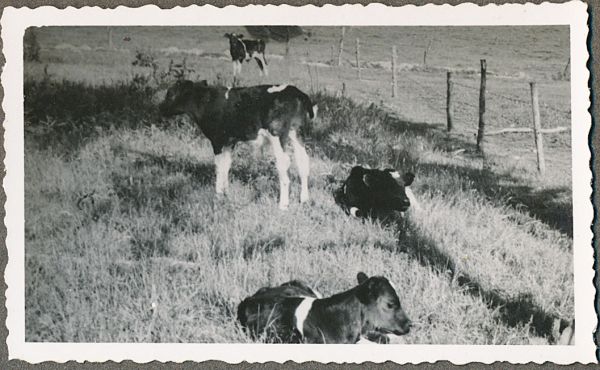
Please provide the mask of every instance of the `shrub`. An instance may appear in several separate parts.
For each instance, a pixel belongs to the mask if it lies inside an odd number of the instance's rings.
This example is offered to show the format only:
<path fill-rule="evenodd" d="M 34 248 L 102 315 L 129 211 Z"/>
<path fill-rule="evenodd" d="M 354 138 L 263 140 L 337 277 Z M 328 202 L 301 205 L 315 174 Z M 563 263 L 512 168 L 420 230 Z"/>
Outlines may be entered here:
<path fill-rule="evenodd" d="M 24 60 L 29 61 L 40 62 L 40 46 L 37 40 L 36 29 L 30 26 L 25 32 L 23 43 L 24 47 Z"/>

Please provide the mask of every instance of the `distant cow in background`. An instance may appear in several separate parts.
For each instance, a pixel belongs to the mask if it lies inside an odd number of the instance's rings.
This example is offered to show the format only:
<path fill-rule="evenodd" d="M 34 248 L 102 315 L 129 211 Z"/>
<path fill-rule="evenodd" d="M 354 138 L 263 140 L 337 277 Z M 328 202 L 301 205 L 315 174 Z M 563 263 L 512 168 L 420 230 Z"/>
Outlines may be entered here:
<path fill-rule="evenodd" d="M 230 51 L 233 67 L 233 75 L 235 76 L 241 73 L 242 62 L 244 61 L 248 62 L 253 58 L 255 59 L 261 71 L 261 74 L 268 75 L 267 64 L 265 56 L 265 42 L 260 39 L 255 40 L 243 39 L 244 34 L 226 33 L 224 36 L 229 39 L 230 45 Z"/>
<path fill-rule="evenodd" d="M 336 202 L 343 208 L 345 212 L 356 217 L 371 217 L 384 218 L 393 214 L 393 212 L 406 212 L 411 205 L 411 202 L 418 207 L 412 191 L 408 188 L 412 183 L 415 177 L 413 173 L 407 172 L 401 176 L 395 169 L 386 169 L 382 170 L 374 169 L 367 169 L 360 166 L 356 166 L 351 169 L 350 174 L 341 187 L 334 194 Z"/>
<path fill-rule="evenodd" d="M 266 140 L 270 143 L 275 157 L 280 185 L 279 209 L 287 209 L 289 202 L 289 182 L 288 169 L 290 165 L 290 159 L 284 148 L 289 141 L 292 147 L 301 183 L 300 200 L 303 204 L 309 199 L 308 183 L 309 167 L 309 158 L 298 134 L 300 128 L 316 116 L 317 106 L 313 106 L 309 97 L 294 86 L 282 85 L 264 85 L 240 88 L 229 88 L 222 86 L 209 86 L 206 81 L 194 82 L 187 80 L 180 80 L 168 89 L 165 99 L 159 106 L 160 113 L 165 117 L 186 113 L 198 126 L 203 134 L 210 140 L 215 155 L 216 175 L 216 193 L 220 194 L 226 191 L 229 183 L 228 175 L 232 159 L 232 151 L 236 143 L 243 141 L 253 141 L 260 147 Z"/>
<path fill-rule="evenodd" d="M 297 280 L 285 283 L 278 287 L 266 287 L 259 290 L 253 295 L 243 300 L 238 307 L 238 320 L 246 332 L 255 340 L 264 335 L 268 341 L 287 343 L 345 343 L 350 344 L 362 342 L 364 338 L 381 343 L 389 343 L 386 334 L 404 335 L 410 331 L 410 321 L 401 306 L 396 290 L 386 278 L 379 276 L 369 277 L 361 272 L 357 274 L 358 285 L 346 291 L 324 298 L 306 284 Z"/>

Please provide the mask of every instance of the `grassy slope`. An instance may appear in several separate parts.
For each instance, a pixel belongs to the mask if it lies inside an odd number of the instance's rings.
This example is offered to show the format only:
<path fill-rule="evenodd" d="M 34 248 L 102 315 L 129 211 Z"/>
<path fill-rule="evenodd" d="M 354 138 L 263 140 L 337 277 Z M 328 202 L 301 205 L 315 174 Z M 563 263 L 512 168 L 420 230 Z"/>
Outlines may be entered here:
<path fill-rule="evenodd" d="M 446 153 L 441 153 L 432 140 L 391 125 L 384 111 L 355 104 L 349 100 L 321 95 L 314 98 L 322 106 L 322 115 L 308 132 L 312 167 L 313 201 L 310 206 L 296 206 L 286 213 L 276 211 L 277 188 L 273 166 L 252 160 L 251 149 L 241 145 L 234 160 L 232 194 L 225 200 L 214 199 L 212 156 L 207 141 L 197 139 L 188 125 L 166 129 L 110 129 L 66 157 L 52 149 L 38 150 L 36 141 L 29 141 L 26 159 L 27 315 L 28 340 L 242 341 L 231 316 L 241 298 L 268 282 L 280 282 L 293 278 L 305 279 L 327 294 L 352 286 L 356 271 L 384 274 L 397 282 L 404 305 L 416 324 L 415 333 L 405 339 L 410 343 L 523 343 L 529 340 L 524 328 L 530 317 L 523 317 L 516 329 L 510 328 L 497 302 L 485 305 L 493 292 L 511 304 L 528 295 L 524 315 L 533 314 L 531 306 L 568 320 L 572 315 L 570 240 L 519 211 L 486 199 L 449 166 Z M 394 228 L 348 219 L 334 203 L 330 192 L 354 160 L 372 165 L 412 168 L 418 175 L 417 191 L 425 210 L 414 215 L 403 235 L 396 236 Z M 485 299 L 464 293 L 466 279 L 478 285 Z M 442 171 L 429 168 L 430 163 L 439 163 Z"/>
<path fill-rule="evenodd" d="M 114 84 L 144 70 L 114 65 L 107 56 L 106 63 L 84 68 L 78 64 L 50 63 L 50 72 L 56 78 L 83 79 L 109 88 L 86 90 L 100 101 L 112 93 L 135 108 L 126 112 L 118 102 L 107 113 L 105 104 L 93 105 L 83 126 L 59 115 L 70 99 L 58 105 L 54 126 L 29 125 L 40 132 L 26 135 L 26 318 L 27 340 L 120 341 L 190 341 L 227 342 L 248 340 L 236 327 L 231 316 L 239 299 L 268 283 L 275 284 L 293 278 L 303 278 L 327 295 L 352 286 L 357 270 L 387 275 L 400 287 L 400 297 L 416 327 L 410 336 L 401 339 L 408 343 L 538 343 L 537 335 L 548 335 L 554 317 L 569 319 L 573 316 L 571 240 L 568 229 L 570 206 L 570 162 L 558 167 L 547 180 L 531 177 L 531 163 L 511 163 L 502 159 L 500 150 L 494 150 L 484 167 L 460 134 L 448 138 L 436 129 L 436 101 L 421 88 L 437 80 L 431 73 L 410 73 L 401 91 L 406 99 L 388 101 L 384 73 L 373 69 L 363 73 L 380 81 L 352 82 L 352 69 L 340 69 L 352 99 L 376 103 L 364 105 L 327 93 L 314 96 L 320 107 L 320 117 L 308 133 L 311 159 L 313 201 L 309 207 L 294 206 L 286 214 L 276 211 L 277 181 L 269 154 L 257 163 L 249 154 L 250 148 L 240 147 L 234 161 L 232 192 L 226 201 L 213 199 L 214 169 L 207 141 L 196 138 L 191 127 L 181 124 L 164 129 L 142 127 L 157 122 L 149 112 L 145 94 L 136 106 L 136 93 Z M 417 172 L 415 191 L 421 200 L 424 212 L 414 213 L 400 236 L 393 228 L 348 219 L 333 202 L 331 190 L 353 162 L 378 166 L 389 165 Z M 293 66 L 289 79 L 306 90 L 336 89 L 341 79 L 325 69 L 308 84 L 306 66 Z M 228 66 L 220 60 L 199 58 L 197 69 L 212 81 L 228 74 Z M 83 102 L 90 100 L 75 87 L 57 83 L 49 92 L 65 89 Z M 282 63 L 274 60 L 270 77 L 275 83 L 288 73 Z M 27 65 L 28 77 L 39 78 L 43 66 Z M 381 109 L 390 106 L 403 115 L 397 118 Z M 559 142 L 556 157 L 570 150 Z M 468 148 L 464 155 L 451 154 L 456 148 Z M 97 53 L 81 53 L 82 63 Z M 527 332 L 528 323 L 538 330 Z M 67 155 L 60 149 L 70 145 Z"/>

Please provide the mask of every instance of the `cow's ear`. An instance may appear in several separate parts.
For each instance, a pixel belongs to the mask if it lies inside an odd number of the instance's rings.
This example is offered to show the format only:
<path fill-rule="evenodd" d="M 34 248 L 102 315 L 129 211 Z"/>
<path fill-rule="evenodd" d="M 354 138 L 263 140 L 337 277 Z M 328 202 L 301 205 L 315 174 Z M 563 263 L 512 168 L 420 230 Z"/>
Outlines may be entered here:
<path fill-rule="evenodd" d="M 241 39 L 242 38 L 245 36 L 242 34 L 237 34 L 237 37 Z"/>
<path fill-rule="evenodd" d="M 368 173 L 364 174 L 363 174 L 362 178 L 362 182 L 366 185 L 370 187 L 372 186 L 373 180 L 372 176 Z"/>
<path fill-rule="evenodd" d="M 362 304 L 369 304 L 376 300 L 378 293 L 378 282 L 374 279 L 368 279 L 363 281 L 358 287 L 356 291 L 356 296 Z M 366 279 L 366 275 L 363 274 L 365 278 Z"/>
<path fill-rule="evenodd" d="M 357 274 L 357 280 L 359 284 L 361 284 L 368 280 L 368 276 L 363 272 L 362 271 Z"/>
<path fill-rule="evenodd" d="M 225 38 L 229 38 L 230 36 L 230 34 L 229 33 L 225 33 L 224 36 Z"/>
<path fill-rule="evenodd" d="M 410 186 L 413 182 L 415 178 L 415 175 L 411 172 L 406 172 L 408 173 L 404 173 L 402 177 L 404 182 L 405 187 L 406 186 Z"/>
<path fill-rule="evenodd" d="M 362 176 L 364 172 L 364 168 L 361 166 L 355 166 L 351 169 L 350 174 L 350 176 Z"/>

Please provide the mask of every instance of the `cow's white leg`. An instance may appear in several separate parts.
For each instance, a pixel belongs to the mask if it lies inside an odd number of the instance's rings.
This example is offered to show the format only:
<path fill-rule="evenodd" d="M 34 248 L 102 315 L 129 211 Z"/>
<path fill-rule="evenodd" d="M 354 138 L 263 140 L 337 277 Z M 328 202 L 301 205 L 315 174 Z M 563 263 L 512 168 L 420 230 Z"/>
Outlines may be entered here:
<path fill-rule="evenodd" d="M 238 74 L 241 74 L 242 70 L 242 63 L 243 62 L 239 61 L 237 63 L 237 70 Z"/>
<path fill-rule="evenodd" d="M 237 61 L 233 60 L 235 61 L 232 61 L 232 65 L 233 75 L 235 78 L 237 71 Z"/>
<path fill-rule="evenodd" d="M 262 63 L 263 63 L 263 67 L 265 70 L 265 76 L 268 76 L 269 74 L 269 67 L 267 67 L 267 61 L 265 59 L 265 55 L 261 53 L 262 54 L 258 54 Z"/>
<path fill-rule="evenodd" d="M 301 182 L 300 202 L 303 203 L 309 200 L 308 180 L 310 165 L 310 161 L 304 146 L 298 138 L 295 130 L 290 130 L 289 135 L 290 140 L 293 148 L 295 160 Z"/>
<path fill-rule="evenodd" d="M 289 202 L 289 181 L 288 170 L 290 163 L 289 156 L 285 152 L 282 147 L 279 137 L 271 135 L 269 135 L 269 140 L 273 150 L 275 156 L 279 179 L 280 185 L 280 194 L 279 209 L 287 209 Z"/>
<path fill-rule="evenodd" d="M 222 194 L 227 190 L 229 182 L 228 175 L 232 160 L 231 155 L 231 148 L 223 148 L 222 153 L 215 155 L 216 177 L 216 194 Z"/>
<path fill-rule="evenodd" d="M 410 209 L 414 210 L 415 211 L 420 211 L 421 209 L 420 205 L 418 201 L 415 196 L 410 187 L 405 187 L 405 193 L 411 204 Z"/>
<path fill-rule="evenodd" d="M 253 57 L 259 60 L 260 60 L 262 66 L 261 73 L 262 74 L 264 74 L 264 76 L 268 76 L 268 69 L 264 56 L 264 54 L 260 53 L 255 53 Z"/>

